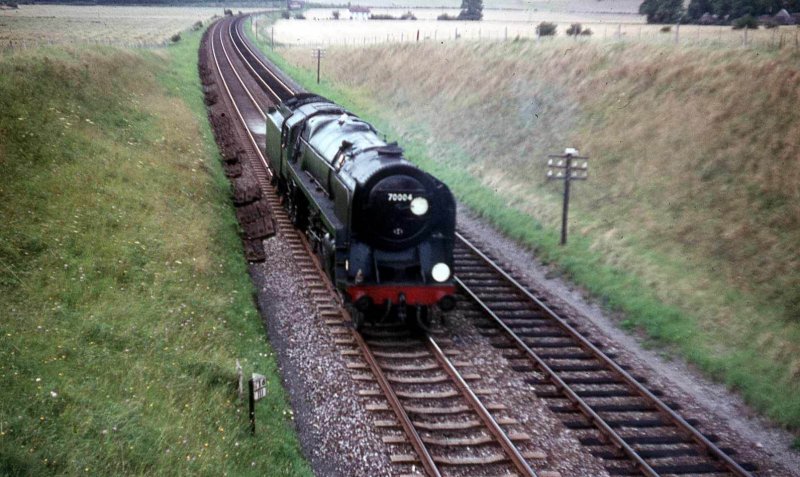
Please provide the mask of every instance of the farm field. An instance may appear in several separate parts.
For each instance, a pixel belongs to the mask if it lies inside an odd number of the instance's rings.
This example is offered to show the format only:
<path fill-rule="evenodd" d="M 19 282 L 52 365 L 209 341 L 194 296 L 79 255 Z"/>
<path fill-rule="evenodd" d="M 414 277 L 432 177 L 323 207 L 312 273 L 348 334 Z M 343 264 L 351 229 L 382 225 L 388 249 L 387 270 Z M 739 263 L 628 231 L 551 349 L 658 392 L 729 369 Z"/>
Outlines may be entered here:
<path fill-rule="evenodd" d="M 155 46 L 167 42 L 171 36 L 188 29 L 197 21 L 206 22 L 215 15 L 223 15 L 223 7 L 215 8 L 201 7 L 76 6 L 70 5 L 20 5 L 18 10 L 0 10 L 0 49 L 13 46 L 48 44 L 98 43 L 125 46 Z"/>
<path fill-rule="evenodd" d="M 484 0 L 484 9 L 537 10 L 559 11 L 563 12 L 572 11 L 595 12 L 599 11 L 612 12 L 637 12 L 640 2 L 636 0 L 604 0 L 600 2 L 596 0 Z M 367 4 L 371 7 L 380 8 L 396 8 L 400 7 L 437 10 L 444 8 L 456 9 L 460 8 L 461 0 L 405 0 L 401 1 L 387 0 L 371 0 L 367 2 L 353 2 L 353 4 Z"/>
<path fill-rule="evenodd" d="M 351 19 L 347 9 L 339 9 L 340 20 L 332 19 L 332 9 L 311 9 L 306 12 L 306 20 L 279 20 L 267 30 L 258 32 L 268 39 L 274 32 L 274 40 L 279 44 L 316 46 L 339 45 L 367 45 L 383 43 L 415 42 L 418 34 L 421 41 L 481 40 L 512 40 L 516 38 L 536 38 L 536 26 L 543 21 L 557 24 L 557 36 L 563 36 L 571 24 L 579 23 L 593 32 L 590 37 L 581 37 L 579 41 L 635 41 L 659 44 L 709 44 L 726 47 L 743 46 L 746 40 L 748 45 L 768 48 L 781 46 L 798 48 L 800 44 L 800 29 L 794 26 L 746 31 L 734 30 L 729 26 L 672 25 L 662 32 L 663 25 L 649 25 L 636 10 L 594 10 L 573 8 L 561 8 L 551 5 L 551 9 L 484 10 L 484 20 L 477 22 L 455 21 L 437 21 L 436 17 L 442 13 L 457 15 L 459 9 L 423 8 L 409 10 L 417 17 L 417 21 L 385 20 L 367 20 L 363 17 Z M 387 14 L 397 17 L 407 12 L 409 8 L 372 8 L 374 14 Z"/>
<path fill-rule="evenodd" d="M 782 425 L 800 429 L 800 326 L 798 322 L 800 234 L 798 143 L 800 119 L 794 106 L 800 99 L 800 56 L 794 47 L 770 52 L 706 45 L 655 45 L 642 42 L 580 42 L 558 37 L 552 41 L 417 43 L 329 48 L 322 67 L 323 85 L 315 86 L 315 65 L 306 48 L 280 48 L 275 59 L 311 88 L 357 111 L 403 145 L 411 158 L 446 181 L 466 204 L 581 285 L 609 309 L 626 312 L 623 325 L 641 330 L 668 353 L 680 354 L 712 376 L 740 391 L 754 406 Z M 592 157 L 591 180 L 576 186 L 571 217 L 572 242 L 564 249 L 557 245 L 560 205 L 559 189 L 544 180 L 544 158 L 571 145 Z"/>

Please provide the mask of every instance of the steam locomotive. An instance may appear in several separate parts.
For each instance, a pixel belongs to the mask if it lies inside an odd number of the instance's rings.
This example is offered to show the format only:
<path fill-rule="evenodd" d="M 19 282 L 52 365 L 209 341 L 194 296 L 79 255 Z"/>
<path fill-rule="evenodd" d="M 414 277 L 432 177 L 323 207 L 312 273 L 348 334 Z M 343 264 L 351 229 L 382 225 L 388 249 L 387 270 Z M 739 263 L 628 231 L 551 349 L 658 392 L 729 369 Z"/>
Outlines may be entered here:
<path fill-rule="evenodd" d="M 318 95 L 302 93 L 268 110 L 266 129 L 266 152 L 277 188 L 294 225 L 305 232 L 323 268 L 342 295 L 358 329 L 367 321 L 398 319 L 427 328 L 433 318 L 455 307 L 455 288 L 452 275 L 455 222 L 455 201 L 447 186 L 405 160 L 402 149 L 395 143 L 386 143 L 371 125 L 332 102 Z"/>

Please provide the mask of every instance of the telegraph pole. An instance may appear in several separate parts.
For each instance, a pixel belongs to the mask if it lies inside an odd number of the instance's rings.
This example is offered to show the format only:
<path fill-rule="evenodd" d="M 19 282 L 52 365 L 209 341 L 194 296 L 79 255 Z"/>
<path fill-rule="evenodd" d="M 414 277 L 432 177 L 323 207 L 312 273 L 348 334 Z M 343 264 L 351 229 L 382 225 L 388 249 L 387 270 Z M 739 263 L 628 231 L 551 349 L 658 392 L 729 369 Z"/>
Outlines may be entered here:
<path fill-rule="evenodd" d="M 317 84 L 321 83 L 320 82 L 320 74 L 321 62 L 321 58 L 324 57 L 325 50 L 321 48 L 314 48 L 312 51 L 312 55 L 316 58 L 317 62 Z"/>
<path fill-rule="evenodd" d="M 570 193 L 570 185 L 573 180 L 586 180 L 588 177 L 588 157 L 579 156 L 579 152 L 573 148 L 566 148 L 563 155 L 548 155 L 547 168 L 547 180 L 562 180 L 564 183 L 561 238 L 560 243 L 563 247 L 567 242 L 568 216 Z"/>

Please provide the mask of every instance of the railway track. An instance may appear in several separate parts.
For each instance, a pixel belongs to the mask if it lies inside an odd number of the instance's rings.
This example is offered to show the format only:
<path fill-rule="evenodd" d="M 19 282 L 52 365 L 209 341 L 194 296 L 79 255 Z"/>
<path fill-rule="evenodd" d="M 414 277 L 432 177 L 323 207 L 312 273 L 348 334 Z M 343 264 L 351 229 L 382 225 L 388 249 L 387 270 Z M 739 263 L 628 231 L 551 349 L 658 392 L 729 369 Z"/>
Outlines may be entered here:
<path fill-rule="evenodd" d="M 516 370 L 526 374 L 538 397 L 548 400 L 549 406 L 565 424 L 579 435 L 580 440 L 594 455 L 603 459 L 610 475 L 644 475 L 652 477 L 666 475 L 751 476 L 752 466 L 738 464 L 731 456 L 732 450 L 719 448 L 714 442 L 715 437 L 704 435 L 665 402 L 583 335 L 544 301 L 533 294 L 466 238 L 458 233 L 457 238 L 455 271 L 457 283 L 465 295 L 474 303 L 473 312 L 490 319 L 482 324 L 484 334 L 493 338 L 495 346 L 506 349 L 505 354 Z"/>
<path fill-rule="evenodd" d="M 528 462 L 544 459 L 541 452 L 531 448 L 525 433 L 514 430 L 515 420 L 501 416 L 505 410 L 500 404 L 481 401 L 492 392 L 470 389 L 471 376 L 458 371 L 470 364 L 453 360 L 456 350 L 448 350 L 447 340 L 409 336 L 405 330 L 388 326 L 368 328 L 361 335 L 349 327 L 350 319 L 309 250 L 305 238 L 291 224 L 270 184 L 271 172 L 263 156 L 265 108 L 304 90 L 280 73 L 250 44 L 243 32 L 243 18 L 229 18 L 216 22 L 209 30 L 209 49 L 224 101 L 235 114 L 242 153 L 249 158 L 273 214 L 279 234 L 288 242 L 319 317 L 328 324 L 356 380 L 363 382 L 362 396 L 372 402 L 367 407 L 380 416 L 375 423 L 385 429 L 384 442 L 391 447 L 391 460 L 409 476 L 421 469 L 428 475 L 537 475 Z M 594 455 L 602 459 L 611 475 L 664 475 L 749 476 L 751 467 L 734 462 L 730 451 L 716 446 L 713 436 L 705 436 L 570 325 L 543 301 L 537 298 L 464 237 L 459 234 L 456 252 L 456 276 L 467 303 L 466 313 L 488 318 L 478 325 L 502 349 L 516 371 L 525 372 L 538 397 L 548 400 L 550 407 Z"/>

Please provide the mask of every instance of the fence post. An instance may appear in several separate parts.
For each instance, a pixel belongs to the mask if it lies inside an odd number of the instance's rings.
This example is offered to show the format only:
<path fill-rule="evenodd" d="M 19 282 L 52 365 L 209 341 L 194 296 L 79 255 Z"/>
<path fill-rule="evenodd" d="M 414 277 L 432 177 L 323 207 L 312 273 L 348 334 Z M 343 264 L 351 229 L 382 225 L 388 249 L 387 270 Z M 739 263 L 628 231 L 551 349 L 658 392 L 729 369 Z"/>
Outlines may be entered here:
<path fill-rule="evenodd" d="M 675 44 L 678 45 L 679 43 L 679 39 L 680 23 L 677 23 L 676 25 L 675 40 Z"/>

